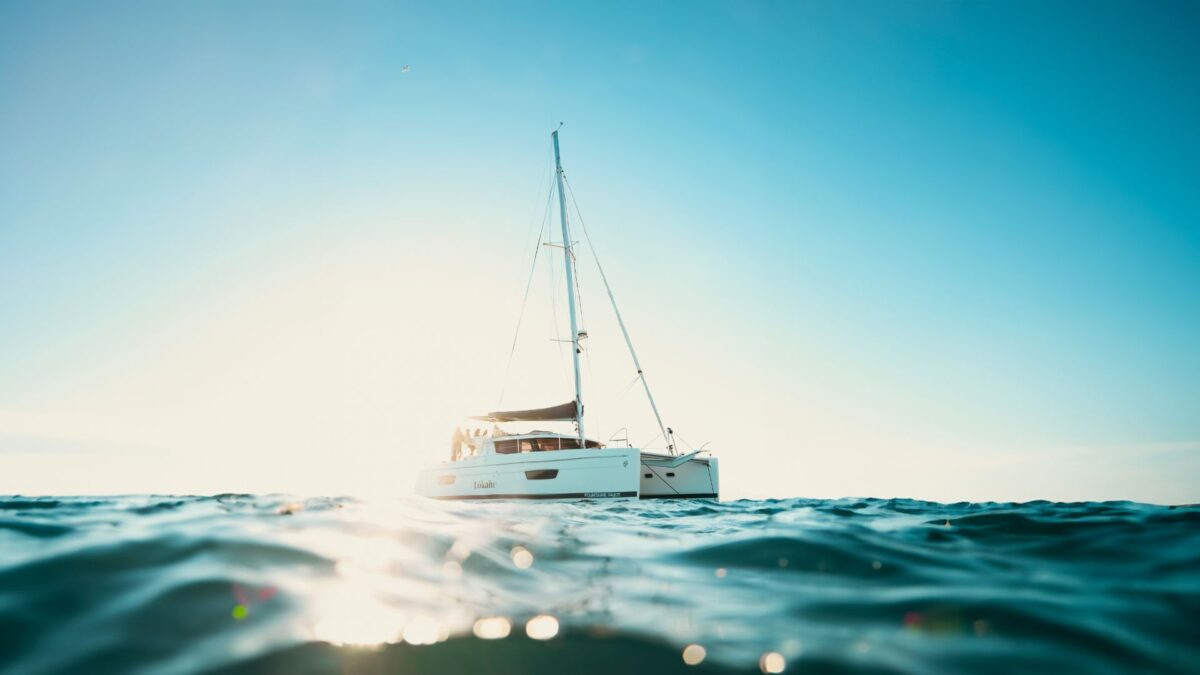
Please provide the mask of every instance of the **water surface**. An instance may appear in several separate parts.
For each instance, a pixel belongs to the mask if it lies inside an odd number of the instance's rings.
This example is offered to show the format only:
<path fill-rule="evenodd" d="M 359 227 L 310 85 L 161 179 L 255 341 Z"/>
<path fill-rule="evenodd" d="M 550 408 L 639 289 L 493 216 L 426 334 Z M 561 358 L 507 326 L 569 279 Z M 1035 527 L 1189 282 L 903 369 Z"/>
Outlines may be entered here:
<path fill-rule="evenodd" d="M 1006 673 L 1200 673 L 1200 507 L 1163 507 L 1129 503 L 940 504 L 907 500 L 792 500 L 599 503 L 442 503 L 418 500 L 299 499 L 285 496 L 224 495 L 211 497 L 0 498 L 0 673 L 136 673 L 631 672 Z"/>

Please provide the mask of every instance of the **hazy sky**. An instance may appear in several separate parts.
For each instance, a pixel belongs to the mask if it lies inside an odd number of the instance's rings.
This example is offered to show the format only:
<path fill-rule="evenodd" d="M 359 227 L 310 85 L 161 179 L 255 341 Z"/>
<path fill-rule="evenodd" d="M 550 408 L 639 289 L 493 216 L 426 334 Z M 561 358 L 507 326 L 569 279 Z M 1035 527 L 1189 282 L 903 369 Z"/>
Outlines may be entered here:
<path fill-rule="evenodd" d="M 550 133 L 561 121 L 564 164 L 667 421 L 693 447 L 708 441 L 721 457 L 723 496 L 905 496 L 935 499 L 1132 499 L 1162 502 L 1200 502 L 1200 15 L 1194 3 L 900 2 L 647 3 L 7 2 L 0 5 L 0 493 L 293 491 L 407 493 L 419 468 L 445 457 L 454 424 L 495 407 L 547 194 Z M 580 279 L 589 345 L 585 374 L 591 435 L 649 442 L 655 431 L 588 256 Z M 529 408 L 571 399 L 554 331 L 553 274 L 543 250 L 504 403 Z"/>

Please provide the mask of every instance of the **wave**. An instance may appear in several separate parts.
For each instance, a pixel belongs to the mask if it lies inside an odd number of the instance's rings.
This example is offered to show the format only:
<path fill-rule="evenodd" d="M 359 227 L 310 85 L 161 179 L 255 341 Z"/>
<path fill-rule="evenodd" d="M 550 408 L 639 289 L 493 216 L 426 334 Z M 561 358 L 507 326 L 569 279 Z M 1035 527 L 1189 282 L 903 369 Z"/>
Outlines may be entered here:
<path fill-rule="evenodd" d="M 904 673 L 1019 672 L 1200 673 L 1200 506 L 1161 507 L 1125 502 L 1084 503 L 952 504 L 880 499 L 546 504 L 444 504 L 418 500 L 372 501 L 226 493 L 212 497 L 164 496 L 0 498 L 0 673 L 155 673 L 596 672 L 741 672 Z"/>

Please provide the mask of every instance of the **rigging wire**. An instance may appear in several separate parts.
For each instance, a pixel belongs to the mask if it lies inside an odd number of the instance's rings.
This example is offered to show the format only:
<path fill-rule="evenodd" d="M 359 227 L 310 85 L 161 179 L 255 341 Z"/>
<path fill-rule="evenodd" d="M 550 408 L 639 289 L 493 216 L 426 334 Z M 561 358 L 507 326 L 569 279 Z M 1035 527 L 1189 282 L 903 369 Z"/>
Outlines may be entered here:
<path fill-rule="evenodd" d="M 541 186 L 535 194 L 535 203 L 533 211 L 529 216 L 530 226 L 523 240 L 526 245 L 533 239 L 535 225 L 539 226 L 537 234 L 539 238 L 543 236 L 549 214 L 550 205 L 553 195 L 553 158 L 547 155 L 545 169 L 545 178 L 539 185 Z M 541 220 L 537 219 L 537 197 L 544 193 L 548 194 L 546 202 L 543 206 Z"/>
<path fill-rule="evenodd" d="M 623 399 L 641 379 L 640 375 L 634 377 L 629 383 L 618 397 L 618 401 L 619 400 Z"/>
<path fill-rule="evenodd" d="M 584 312 L 583 298 L 578 267 L 578 261 L 572 250 L 568 249 L 567 254 L 571 256 L 571 260 L 574 270 L 575 289 L 576 303 L 579 315 L 579 331 L 587 336 L 586 320 Z M 589 383 L 595 383 L 595 379 L 590 356 L 590 349 L 584 349 L 583 342 L 576 334 L 573 347 L 578 348 L 584 355 L 587 365 Z M 599 418 L 593 411 L 592 418 L 596 428 L 601 428 Z M 591 391 L 596 391 L 593 386 Z"/>
<path fill-rule="evenodd" d="M 656 421 L 660 429 L 660 434 L 667 440 L 669 453 L 674 454 L 675 450 L 671 437 L 664 425 L 638 359 L 631 340 L 616 303 L 615 298 L 606 277 L 578 205 L 572 188 L 564 173 L 563 180 L 566 186 L 577 215 L 586 240 L 608 295 L 610 302 L 637 371 L 637 376 L 641 380 Z"/>
<path fill-rule="evenodd" d="M 639 446 L 643 449 L 648 449 L 649 445 L 664 435 L 661 431 L 648 441 Z"/>
<path fill-rule="evenodd" d="M 689 443 L 680 435 L 677 433 L 674 435 L 681 440 L 685 446 L 687 446 L 689 451 L 695 451 L 695 448 Z"/>
<path fill-rule="evenodd" d="M 578 322 L 581 332 L 586 333 L 586 322 L 582 299 L 582 293 L 580 283 L 580 276 L 578 268 L 578 259 L 573 250 L 573 245 L 569 242 L 564 242 L 563 248 L 564 254 L 569 257 L 570 263 L 574 272 L 576 306 L 578 314 Z M 569 214 L 564 214 L 564 218 L 568 221 L 567 227 L 570 233 L 570 219 Z M 566 182 L 566 174 L 564 170 L 563 175 L 564 185 Z M 577 216 L 579 208 L 575 205 Z M 572 193 L 572 202 L 574 205 L 574 198 Z M 576 335 L 576 344 L 580 344 L 577 339 Z M 582 216 L 580 220 L 582 225 Z"/>
<path fill-rule="evenodd" d="M 571 377 L 567 370 L 563 349 L 558 311 L 559 281 L 554 264 L 547 265 L 550 278 L 550 288 L 552 319 L 555 335 L 554 341 L 559 355 L 560 372 L 565 380 L 570 383 Z M 554 228 L 550 227 L 548 243 L 551 247 L 555 246 L 554 241 Z M 551 199 L 553 195 L 553 188 L 551 188 Z"/>
<path fill-rule="evenodd" d="M 586 323 L 583 305 L 577 256 L 574 254 L 573 247 L 569 242 L 565 242 L 564 249 L 564 254 L 569 256 L 574 273 L 576 304 L 579 317 L 579 325 L 582 331 L 586 333 Z M 570 222 L 568 217 L 568 232 L 570 232 Z M 566 178 L 565 171 L 563 176 L 565 184 Z M 576 205 L 576 211 L 578 215 L 578 209 Z M 573 196 L 571 201 L 574 203 Z M 580 221 L 582 224 L 582 217 Z"/>
<path fill-rule="evenodd" d="M 517 328 L 512 333 L 512 345 L 509 349 L 509 360 L 504 365 L 504 380 L 500 381 L 500 398 L 496 403 L 497 411 L 504 406 L 504 393 L 509 385 L 509 372 L 512 368 L 512 357 L 517 351 L 517 340 L 521 335 L 521 323 L 524 318 L 524 309 L 529 300 L 529 288 L 533 288 L 533 276 L 538 267 L 538 253 L 541 249 L 541 234 L 538 234 L 538 243 L 534 244 L 533 263 L 529 268 L 529 278 L 526 282 L 526 291 L 521 299 L 521 311 L 517 313 Z M 546 232 L 544 227 L 541 232 Z"/>
<path fill-rule="evenodd" d="M 549 219 L 550 204 L 553 194 L 552 188 L 548 195 L 541 227 L 538 236 L 533 255 L 532 262 L 525 289 L 508 358 L 506 364 L 497 406 L 497 410 L 502 408 L 511 367 L 517 344 L 525 310 L 535 274 L 537 261 Z"/>
<path fill-rule="evenodd" d="M 578 266 L 578 258 L 574 253 L 573 246 L 568 242 L 564 242 L 564 255 L 568 256 L 574 272 L 576 306 L 579 320 L 579 329 L 581 333 L 587 334 L 586 323 L 583 302 L 583 297 Z M 590 350 L 583 349 L 583 343 L 576 334 L 572 343 L 572 349 L 579 349 L 584 355 L 588 371 L 587 382 L 595 383 L 594 374 L 590 357 Z M 600 428 L 600 422 L 594 411 L 591 415 L 596 428 Z M 570 232 L 570 221 L 569 213 L 564 215 L 568 222 L 568 232 Z M 566 175 L 564 171 L 563 177 L 565 183 Z"/>
<path fill-rule="evenodd" d="M 660 474 L 650 465 L 647 462 L 643 461 L 641 463 L 645 468 L 649 470 L 662 482 L 673 491 L 676 495 L 680 494 L 678 490 Z"/>
<path fill-rule="evenodd" d="M 590 350 L 584 352 L 585 359 L 587 364 L 588 374 L 588 382 L 593 383 L 595 382 L 594 372 L 592 367 L 592 363 L 590 357 Z M 591 416 L 593 425 L 595 429 L 600 429 L 601 427 L 599 416 L 595 412 L 595 408 L 593 405 Z M 595 389 L 594 387 L 590 391 L 594 393 Z M 587 400 L 591 400 L 590 394 Z"/>

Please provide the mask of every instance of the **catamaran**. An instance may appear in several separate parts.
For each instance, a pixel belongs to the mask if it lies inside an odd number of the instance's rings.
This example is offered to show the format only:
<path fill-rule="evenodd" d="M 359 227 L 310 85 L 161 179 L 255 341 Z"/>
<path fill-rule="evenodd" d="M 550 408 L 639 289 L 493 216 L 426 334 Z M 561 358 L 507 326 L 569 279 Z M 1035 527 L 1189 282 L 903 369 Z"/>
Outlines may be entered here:
<path fill-rule="evenodd" d="M 570 234 L 558 131 L 552 133 L 556 189 L 560 217 L 570 335 L 574 380 L 574 400 L 547 408 L 491 412 L 471 419 L 492 424 L 491 428 L 464 433 L 456 429 L 452 438 L 450 459 L 420 473 L 416 493 L 432 498 L 462 500 L 548 499 L 555 500 L 646 499 L 654 498 L 719 499 L 718 458 L 703 448 L 685 453 L 676 448 L 674 431 L 664 424 L 598 258 L 597 267 L 640 382 L 667 448 L 663 451 L 609 445 L 586 437 L 580 355 L 587 332 L 578 328 L 574 248 Z M 509 430 L 500 425 L 531 422 L 572 423 L 571 433 Z"/>

